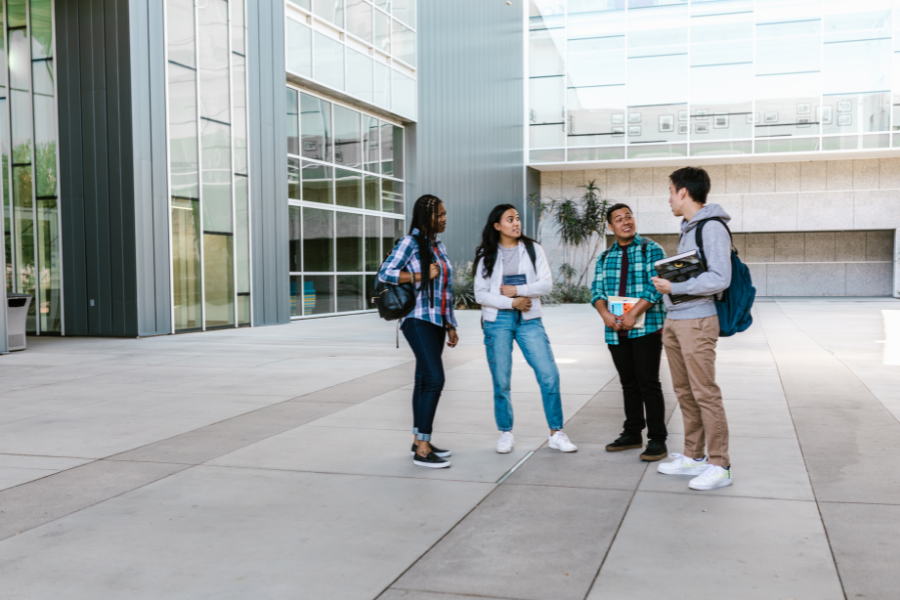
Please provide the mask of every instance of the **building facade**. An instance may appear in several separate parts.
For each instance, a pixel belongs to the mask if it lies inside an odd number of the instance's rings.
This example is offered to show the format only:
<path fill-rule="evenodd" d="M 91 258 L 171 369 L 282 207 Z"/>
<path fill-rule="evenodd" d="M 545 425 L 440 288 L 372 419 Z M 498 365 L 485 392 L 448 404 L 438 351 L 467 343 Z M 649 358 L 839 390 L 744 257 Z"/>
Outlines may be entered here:
<path fill-rule="evenodd" d="M 863 0 L 853 3 L 825 0 L 530 0 L 528 9 L 527 110 L 529 167 L 539 170 L 543 199 L 579 198 L 584 192 L 578 187 L 594 180 L 608 199 L 629 203 L 636 212 L 639 229 L 672 250 L 677 242 L 678 222 L 669 211 L 667 174 L 679 166 L 703 165 L 712 177 L 711 202 L 720 203 L 731 215 L 737 248 L 750 267 L 760 296 L 897 296 L 900 213 L 900 105 L 899 4 L 890 0 Z"/>

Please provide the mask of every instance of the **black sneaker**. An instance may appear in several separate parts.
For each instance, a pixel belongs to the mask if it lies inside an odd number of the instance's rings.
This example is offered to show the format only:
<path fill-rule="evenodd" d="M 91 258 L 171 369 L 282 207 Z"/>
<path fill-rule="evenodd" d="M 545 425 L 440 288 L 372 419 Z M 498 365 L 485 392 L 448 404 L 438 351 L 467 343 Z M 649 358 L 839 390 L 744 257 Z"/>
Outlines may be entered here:
<path fill-rule="evenodd" d="M 626 434 L 622 434 L 616 441 L 606 446 L 606 451 L 614 452 L 632 449 L 637 449 L 643 447 L 642 437 Z"/>
<path fill-rule="evenodd" d="M 432 468 L 443 468 L 450 467 L 451 465 L 450 461 L 444 459 L 438 456 L 434 452 L 430 452 L 426 457 L 416 454 L 413 461 L 414 465 Z"/>
<path fill-rule="evenodd" d="M 666 444 L 663 442 L 655 440 L 650 440 L 647 445 L 646 450 L 639 456 L 642 461 L 650 462 L 657 461 L 667 457 L 668 453 Z"/>
<path fill-rule="evenodd" d="M 432 444 L 431 447 L 431 451 L 439 457 L 444 458 L 450 457 L 453 453 L 449 450 L 440 449 Z M 417 450 L 417 446 L 414 442 L 411 449 L 411 455 L 415 456 Z"/>

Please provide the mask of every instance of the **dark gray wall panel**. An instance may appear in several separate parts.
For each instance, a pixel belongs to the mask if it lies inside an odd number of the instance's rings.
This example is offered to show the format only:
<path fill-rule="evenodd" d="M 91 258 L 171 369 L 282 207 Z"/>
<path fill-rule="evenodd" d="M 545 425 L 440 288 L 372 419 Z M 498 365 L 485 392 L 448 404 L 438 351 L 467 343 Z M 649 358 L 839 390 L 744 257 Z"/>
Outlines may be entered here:
<path fill-rule="evenodd" d="M 252 231 L 251 254 L 253 273 L 252 282 L 253 322 L 255 326 L 289 322 L 288 210 L 287 189 L 286 93 L 284 55 L 284 4 L 282 0 L 248 0 L 248 33 L 249 51 L 248 62 L 250 153 L 250 203 Z"/>
<path fill-rule="evenodd" d="M 419 117 L 416 129 L 417 169 L 415 186 L 410 186 L 409 206 L 422 193 L 432 193 L 445 200 L 448 210 L 448 230 L 443 236 L 455 265 L 471 260 L 490 208 L 499 203 L 510 203 L 524 209 L 524 61 L 523 0 L 513 0 L 511 6 L 501 0 L 424 0 L 419 3 L 418 32 L 418 61 Z"/>

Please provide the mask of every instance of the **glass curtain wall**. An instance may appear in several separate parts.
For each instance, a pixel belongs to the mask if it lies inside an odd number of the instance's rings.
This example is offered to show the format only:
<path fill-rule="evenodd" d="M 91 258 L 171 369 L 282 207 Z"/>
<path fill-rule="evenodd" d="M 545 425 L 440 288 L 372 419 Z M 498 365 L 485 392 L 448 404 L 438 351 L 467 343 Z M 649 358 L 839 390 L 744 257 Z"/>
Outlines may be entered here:
<path fill-rule="evenodd" d="M 417 62 L 416 45 L 416 0 L 287 0 L 286 39 L 286 65 L 289 73 L 317 82 L 408 118 L 415 119 L 417 108 L 415 71 Z M 342 30 L 343 35 L 337 33 L 334 28 Z"/>
<path fill-rule="evenodd" d="M 167 0 L 168 81 L 173 301 L 173 327 L 176 332 L 251 325 L 249 238 L 249 211 L 245 4 L 243 0 Z"/>
<path fill-rule="evenodd" d="M 891 148 L 890 131 L 900 131 L 900 91 L 892 91 L 892 73 L 900 74 L 900 26 L 891 0 L 537 0 L 529 0 L 529 142 L 531 163 L 593 161 L 663 157 L 714 156 Z M 899 132 L 892 143 L 900 148 Z"/>
<path fill-rule="evenodd" d="M 53 9 L 51 0 L 0 0 L 2 15 L 0 54 L 6 67 L 0 76 L 0 151 L 2 157 L 3 209 L 7 292 L 30 294 L 34 296 L 27 319 L 27 331 L 31 333 L 63 333 L 58 180 L 58 128 L 56 104 Z"/>
<path fill-rule="evenodd" d="M 290 304 L 292 317 L 298 317 L 368 310 L 379 265 L 398 239 L 405 234 L 403 129 L 397 125 L 308 93 L 287 87 L 288 161 Z"/>

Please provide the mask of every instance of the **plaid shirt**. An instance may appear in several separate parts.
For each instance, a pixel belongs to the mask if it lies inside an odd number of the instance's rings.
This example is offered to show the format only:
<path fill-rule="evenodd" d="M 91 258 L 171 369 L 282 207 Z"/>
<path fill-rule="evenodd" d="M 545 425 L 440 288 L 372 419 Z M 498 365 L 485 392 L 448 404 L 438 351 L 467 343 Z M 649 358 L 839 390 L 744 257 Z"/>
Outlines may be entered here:
<path fill-rule="evenodd" d="M 638 338 L 657 331 L 663 327 L 666 316 L 666 311 L 661 294 L 657 292 L 650 278 L 656 275 L 654 263 L 666 257 L 665 252 L 660 245 L 649 239 L 645 249 L 641 248 L 642 236 L 636 235 L 633 242 L 626 247 L 629 260 L 629 271 L 626 284 L 626 297 L 645 299 L 653 305 L 645 312 L 645 326 L 627 331 L 627 338 Z M 611 296 L 618 296 L 622 263 L 622 249 L 616 242 L 608 251 L 598 257 L 595 270 L 595 276 L 592 286 L 592 304 L 600 300 L 607 300 Z M 618 332 L 606 327 L 605 332 L 606 344 L 619 345 Z"/>
<path fill-rule="evenodd" d="M 436 240 L 437 253 L 432 246 L 432 260 L 440 269 L 440 275 L 431 282 L 434 292 L 432 301 L 424 287 L 418 291 L 415 308 L 406 318 L 420 319 L 444 328 L 444 315 L 442 315 L 442 305 L 448 322 L 454 329 L 457 325 L 453 308 L 453 298 L 452 294 L 453 276 L 452 267 L 445 247 L 440 240 Z M 413 236 L 418 235 L 418 230 L 414 228 L 411 235 L 405 236 L 398 241 L 388 259 L 384 261 L 378 275 L 380 281 L 398 286 L 400 272 L 421 273 L 421 267 L 418 244 Z M 447 280 L 445 284 L 445 268 Z"/>

